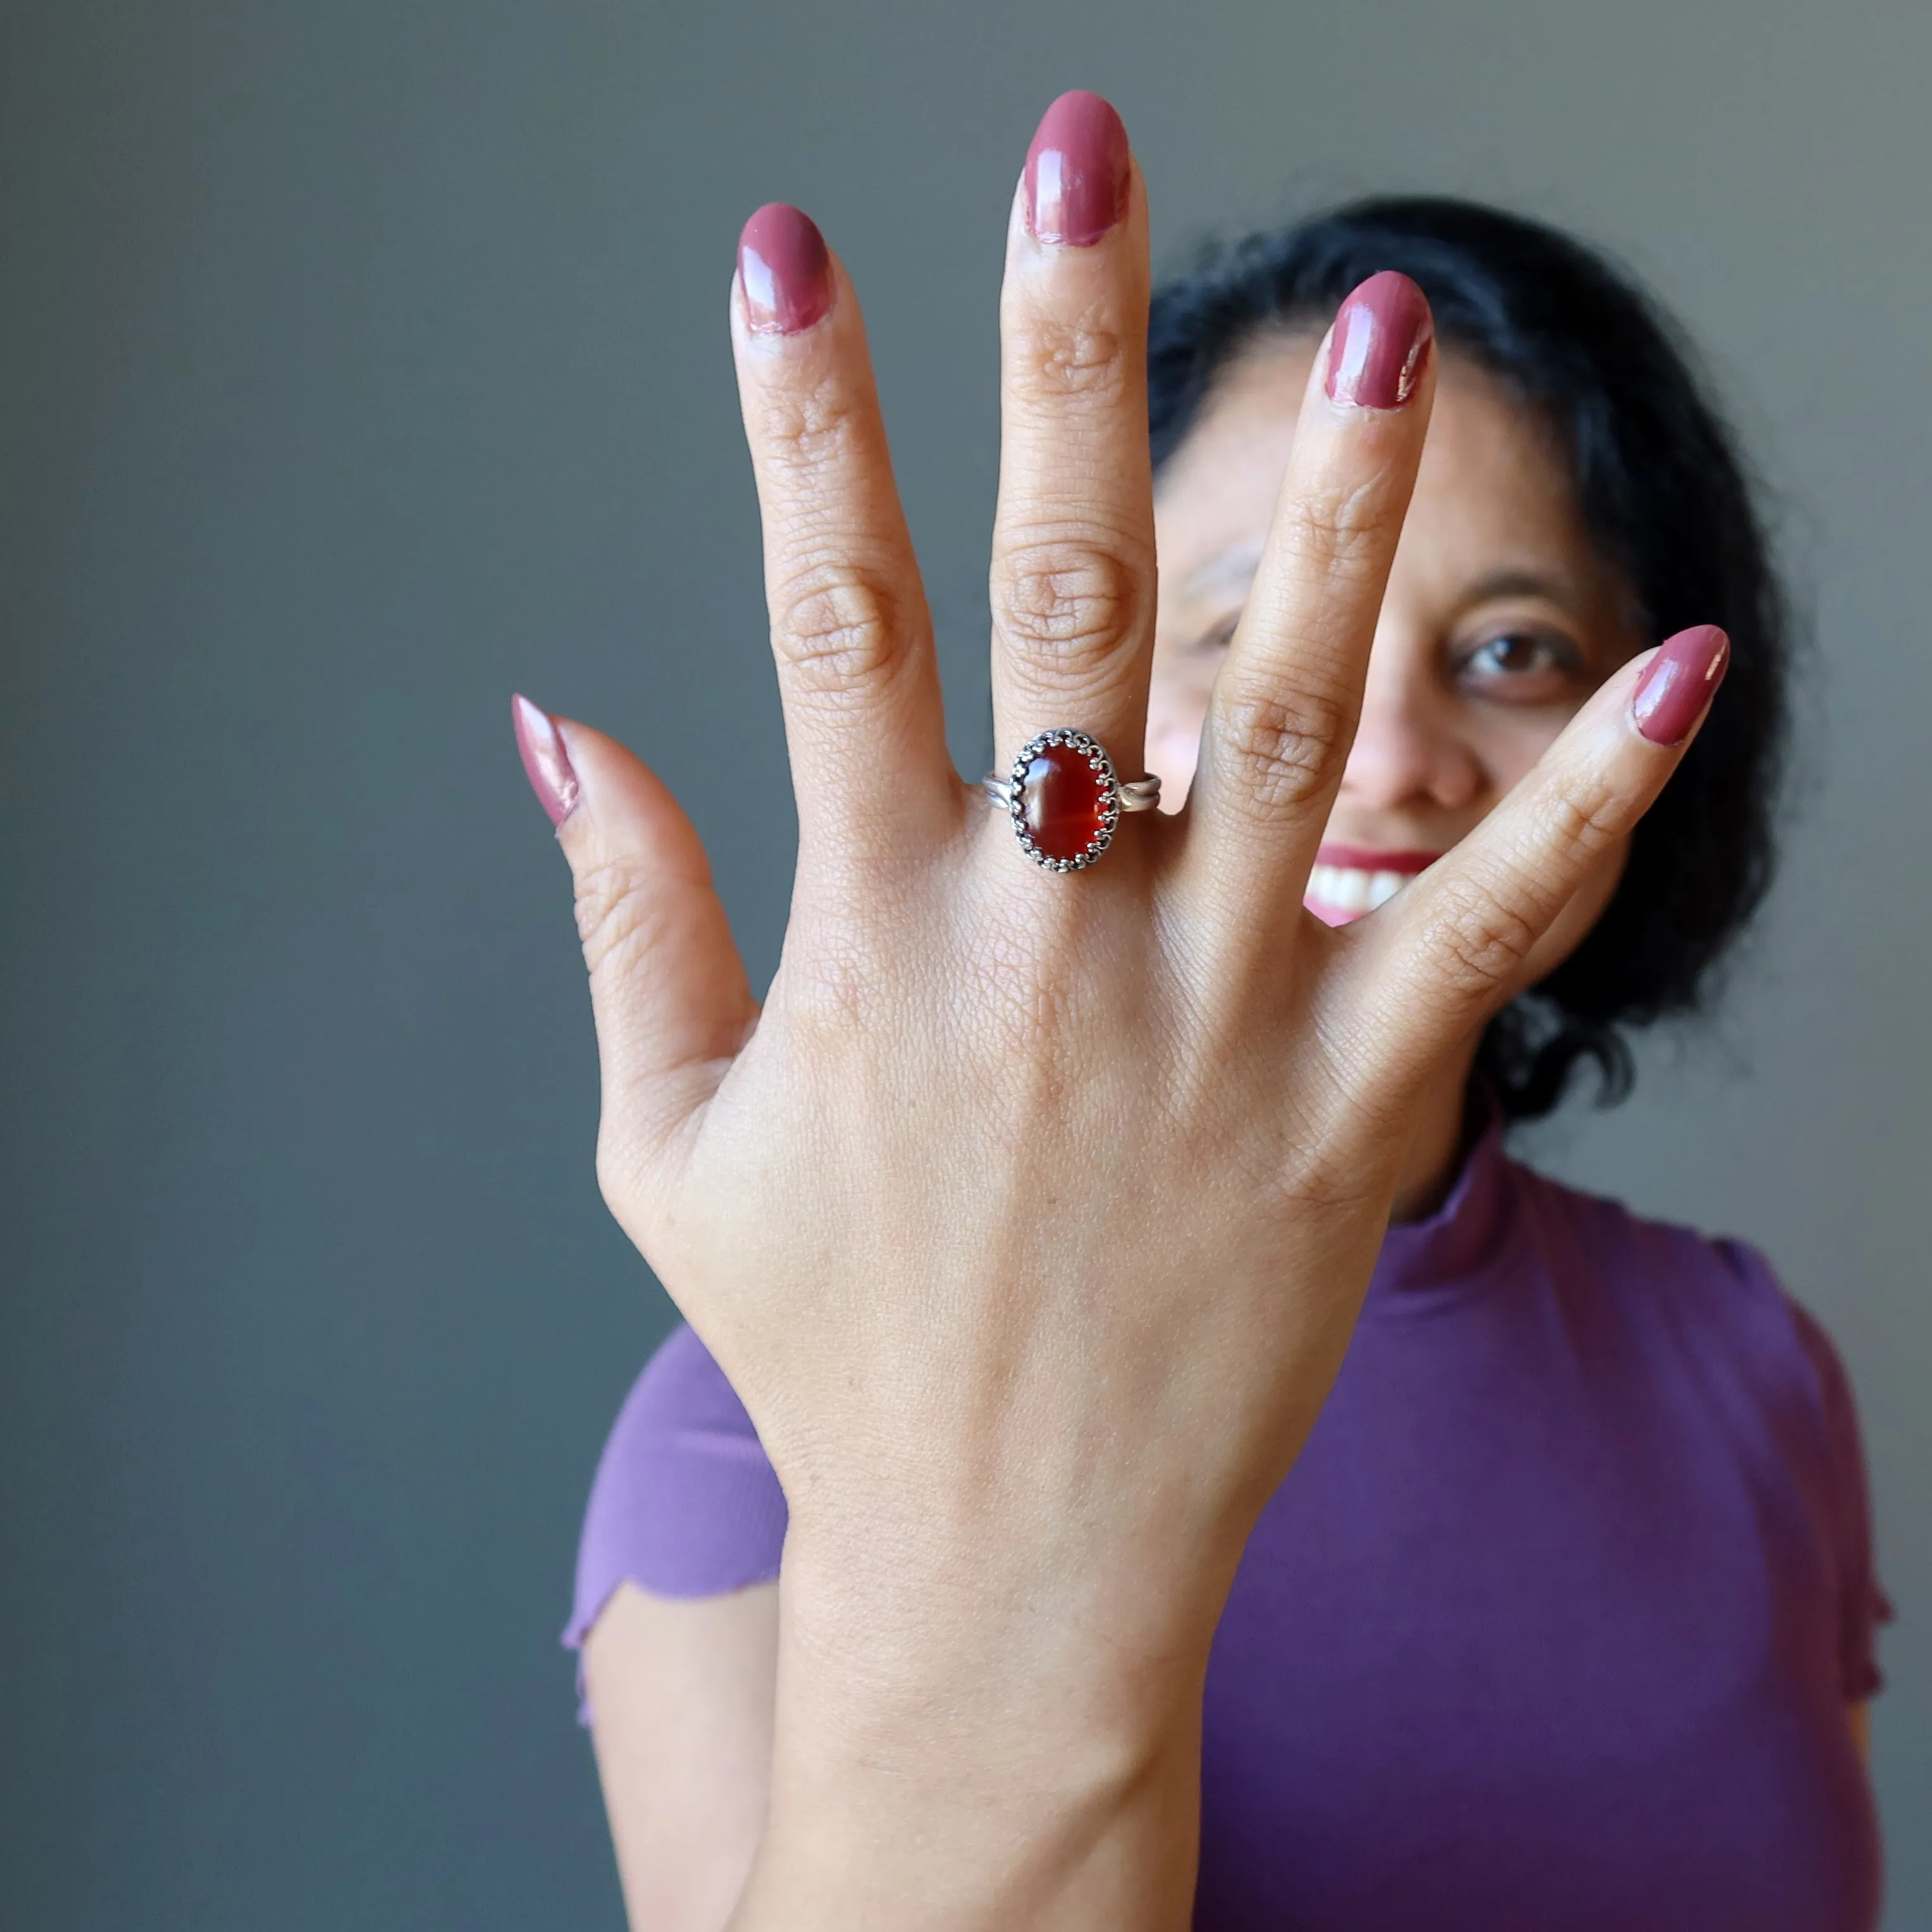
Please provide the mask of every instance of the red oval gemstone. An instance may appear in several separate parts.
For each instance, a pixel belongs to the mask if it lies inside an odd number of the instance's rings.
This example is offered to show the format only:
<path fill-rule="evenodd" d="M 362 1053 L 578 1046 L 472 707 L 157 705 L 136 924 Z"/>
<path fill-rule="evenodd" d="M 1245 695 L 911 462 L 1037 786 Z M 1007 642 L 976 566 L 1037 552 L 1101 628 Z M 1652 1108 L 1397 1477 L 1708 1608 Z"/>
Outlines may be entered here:
<path fill-rule="evenodd" d="M 1056 742 L 1036 749 L 1027 766 L 1023 782 L 1024 820 L 1029 836 L 1046 857 L 1060 862 L 1076 860 L 1085 854 L 1106 825 L 1109 791 L 1103 772 L 1094 766 L 1085 752 L 1072 746 Z"/>

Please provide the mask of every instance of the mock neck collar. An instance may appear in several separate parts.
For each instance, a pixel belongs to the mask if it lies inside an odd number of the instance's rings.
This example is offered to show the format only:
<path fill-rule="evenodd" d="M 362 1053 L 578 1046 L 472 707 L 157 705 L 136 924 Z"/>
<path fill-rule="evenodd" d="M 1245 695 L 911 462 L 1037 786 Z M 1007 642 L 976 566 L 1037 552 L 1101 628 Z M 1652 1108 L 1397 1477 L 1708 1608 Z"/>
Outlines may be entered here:
<path fill-rule="evenodd" d="M 1372 1280 L 1371 1298 L 1406 1296 L 1431 1291 L 1477 1289 L 1496 1274 L 1495 1265 L 1514 1220 L 1512 1176 L 1517 1172 L 1503 1148 L 1503 1118 L 1492 1096 L 1480 1093 L 1474 1098 L 1476 1130 L 1450 1193 L 1433 1214 L 1420 1220 L 1392 1224 L 1388 1228 Z"/>

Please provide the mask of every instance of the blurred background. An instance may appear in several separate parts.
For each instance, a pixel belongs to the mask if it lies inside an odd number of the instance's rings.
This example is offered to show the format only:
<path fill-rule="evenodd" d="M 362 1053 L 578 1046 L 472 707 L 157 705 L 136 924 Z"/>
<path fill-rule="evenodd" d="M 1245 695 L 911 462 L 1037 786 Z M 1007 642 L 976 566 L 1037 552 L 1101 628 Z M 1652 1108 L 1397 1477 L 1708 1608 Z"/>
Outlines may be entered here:
<path fill-rule="evenodd" d="M 1932 940 L 1924 848 L 1932 684 L 1924 631 L 1932 265 L 1932 14 L 1916 4 L 1368 0 L 1352 7 L 946 0 L 670 7 L 598 0 L 5 0 L 0 19 L 0 1920 L 24 1929 L 620 1926 L 617 1892 L 560 1628 L 585 1490 L 614 1409 L 671 1313 L 596 1195 L 594 1049 L 561 861 L 518 769 L 507 719 L 512 688 L 625 736 L 676 788 L 701 826 L 757 977 L 776 961 L 794 838 L 723 318 L 737 226 L 763 200 L 796 200 L 819 218 L 866 298 L 903 484 L 938 605 L 962 766 L 986 751 L 983 580 L 995 464 L 995 292 L 1009 199 L 1035 118 L 1060 88 L 1094 86 L 1120 105 L 1150 183 L 1159 260 L 1177 264 L 1190 240 L 1371 188 L 1461 190 L 1571 225 L 1634 265 L 1699 340 L 1770 490 L 1789 568 L 1816 624 L 1783 883 L 1714 1026 L 1651 1043 L 1636 1100 L 1610 1117 L 1578 1110 L 1536 1144 L 1546 1162 L 1642 1208 L 1759 1240 L 1838 1339 L 1863 1402 L 1894 1627 L 1874 1730 L 1896 1929 L 1932 1924 L 1932 1313 L 1924 1278 L 1932 1128 Z"/>

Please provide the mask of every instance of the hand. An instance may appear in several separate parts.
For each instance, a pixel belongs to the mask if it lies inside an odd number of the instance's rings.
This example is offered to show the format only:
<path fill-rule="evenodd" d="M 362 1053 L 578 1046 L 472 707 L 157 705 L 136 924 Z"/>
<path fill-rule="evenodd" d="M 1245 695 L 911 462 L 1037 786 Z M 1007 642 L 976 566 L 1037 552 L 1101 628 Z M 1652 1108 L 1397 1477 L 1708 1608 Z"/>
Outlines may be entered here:
<path fill-rule="evenodd" d="M 1186 811 L 1128 818 L 1091 870 L 1043 872 L 946 759 L 930 622 L 891 475 L 854 292 L 804 217 L 768 208 L 748 226 L 730 310 L 800 824 L 797 878 L 782 960 L 761 1012 L 752 999 L 694 830 L 656 779 L 602 734 L 526 710 L 519 723 L 573 871 L 604 1070 L 599 1172 L 607 1201 L 746 1401 L 790 1501 L 771 1816 L 740 1923 L 1183 1924 L 1190 1899 L 1200 1690 L 1210 1636 L 1252 1522 L 1293 1461 L 1339 1366 L 1382 1238 L 1419 1092 L 1521 982 L 1532 947 L 1656 795 L 1681 752 L 1647 738 L 1631 709 L 1642 660 L 1610 679 L 1534 772 L 1472 836 L 1379 914 L 1333 932 L 1301 910 L 1302 891 L 1343 770 L 1382 592 L 1422 448 L 1434 381 L 1428 309 L 1412 284 L 1382 275 L 1350 297 L 1317 361 L 1266 556 L 1215 692 Z M 1099 737 L 1125 777 L 1140 772 L 1155 588 L 1144 359 L 1148 285 L 1143 190 L 1113 112 L 1088 95 L 1057 103 L 1037 138 L 1011 219 L 1002 313 L 1004 447 L 992 568 L 994 707 L 1001 760 L 1043 728 L 1069 724 Z"/>

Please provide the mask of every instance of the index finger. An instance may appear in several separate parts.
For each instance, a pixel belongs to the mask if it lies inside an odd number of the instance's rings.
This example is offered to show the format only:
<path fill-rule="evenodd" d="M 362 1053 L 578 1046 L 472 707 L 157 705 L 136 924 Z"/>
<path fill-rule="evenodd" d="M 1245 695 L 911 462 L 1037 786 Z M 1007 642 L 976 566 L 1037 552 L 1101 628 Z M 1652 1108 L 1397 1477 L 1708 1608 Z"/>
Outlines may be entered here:
<path fill-rule="evenodd" d="M 1312 368 L 1288 463 L 1256 581 L 1212 695 L 1189 813 L 1188 864 L 1216 926 L 1271 954 L 1299 922 L 1304 889 L 1342 777 L 1356 725 L 1370 644 L 1422 453 L 1434 388 L 1433 325 L 1426 297 L 1408 277 L 1387 271 L 1360 284 L 1342 304 Z"/>

